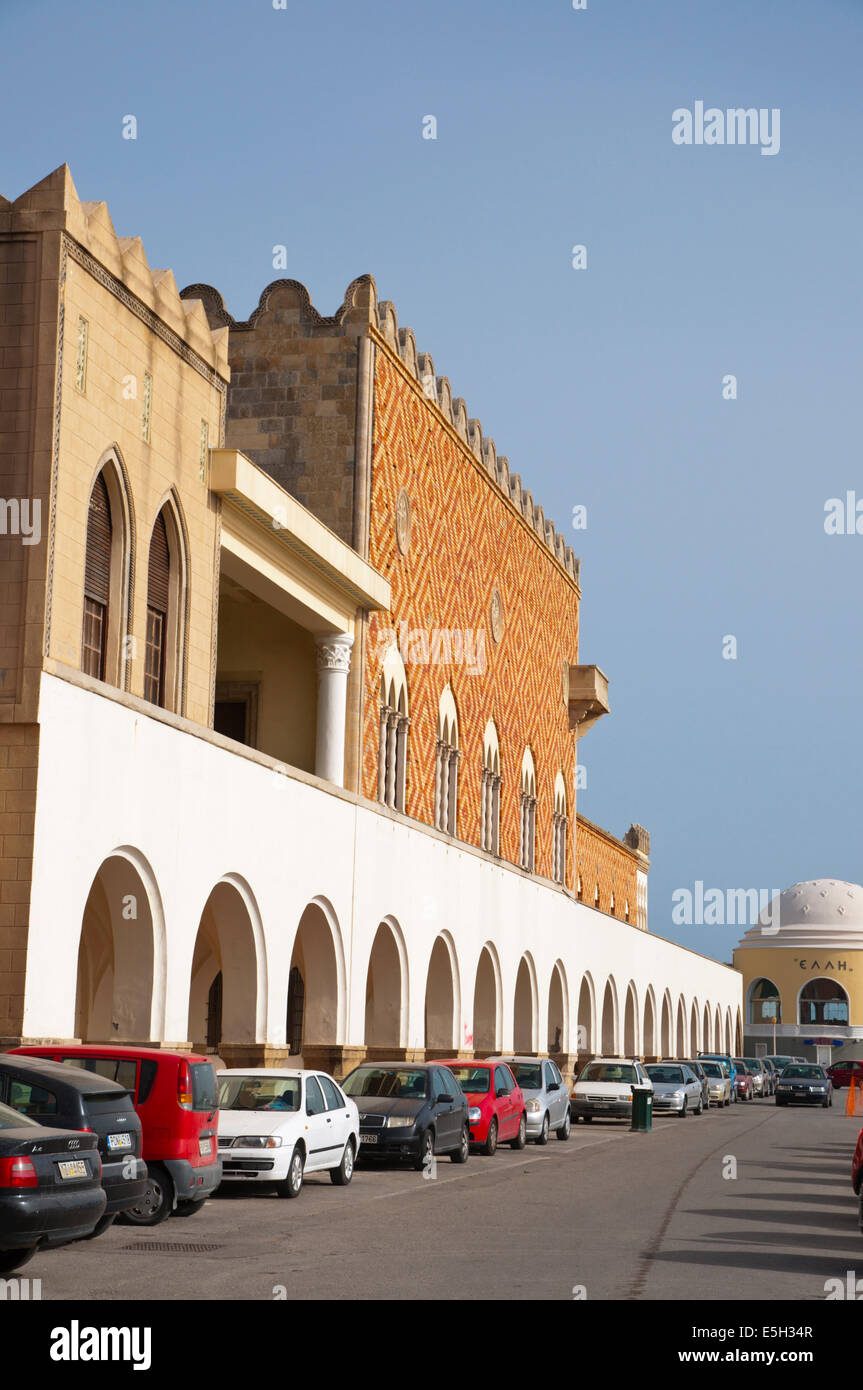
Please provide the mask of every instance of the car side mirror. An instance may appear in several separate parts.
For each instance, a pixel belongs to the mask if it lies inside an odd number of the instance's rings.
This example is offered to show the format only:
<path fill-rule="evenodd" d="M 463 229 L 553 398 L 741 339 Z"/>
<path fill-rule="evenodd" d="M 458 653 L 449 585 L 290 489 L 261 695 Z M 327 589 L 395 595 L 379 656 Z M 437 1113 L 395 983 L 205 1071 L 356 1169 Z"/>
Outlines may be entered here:
<path fill-rule="evenodd" d="M 505 1096 L 507 1092 L 505 1087 L 499 1087 L 496 1091 L 496 1098 L 501 1098 Z"/>
<path fill-rule="evenodd" d="M 547 1087 L 548 1092 L 554 1092 L 559 1090 L 559 1083 L 555 1082 L 550 1082 Z"/>
<path fill-rule="evenodd" d="M 448 1103 L 452 1101 L 453 1097 L 446 1092 L 440 1092 L 437 1096 L 436 1103 L 440 1104 L 444 1103 Z"/>

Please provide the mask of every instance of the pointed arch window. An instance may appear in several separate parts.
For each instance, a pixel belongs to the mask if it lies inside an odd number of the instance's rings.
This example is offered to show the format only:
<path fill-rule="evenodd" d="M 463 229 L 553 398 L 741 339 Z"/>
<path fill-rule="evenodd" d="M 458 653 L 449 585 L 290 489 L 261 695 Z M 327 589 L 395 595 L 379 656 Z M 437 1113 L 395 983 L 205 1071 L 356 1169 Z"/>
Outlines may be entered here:
<path fill-rule="evenodd" d="M 166 502 L 157 516 L 152 530 L 149 550 L 144 675 L 144 698 L 156 705 L 181 713 L 184 646 L 185 577 L 185 556 L 180 526 L 172 506 Z"/>
<path fill-rule="evenodd" d="M 499 855 L 500 813 L 500 794 L 501 782 L 499 742 L 496 728 L 493 721 L 489 721 L 484 734 L 483 759 L 481 774 L 481 799 L 480 818 L 481 848 L 495 855 Z"/>
<path fill-rule="evenodd" d="M 101 472 L 95 482 L 90 499 L 88 516 L 86 548 L 82 653 L 82 669 L 88 675 L 100 680 L 105 680 L 109 605 L 110 601 L 113 528 L 110 500 L 104 476 Z"/>
<path fill-rule="evenodd" d="M 566 791 L 565 783 L 562 772 L 559 772 L 555 782 L 555 793 L 553 827 L 553 880 L 565 885 L 567 866 L 567 841 L 568 825 Z"/>
<path fill-rule="evenodd" d="M 114 685 L 126 685 L 126 640 L 130 584 L 129 559 L 134 542 L 132 519 L 124 478 L 116 455 L 113 449 L 97 475 L 90 493 L 87 515 L 83 594 L 81 670 L 87 675 Z"/>
<path fill-rule="evenodd" d="M 523 869 L 533 872 L 535 867 L 535 841 L 536 807 L 537 802 L 535 765 L 531 751 L 528 747 L 524 753 L 522 764 L 520 806 L 521 811 L 520 822 L 520 864 Z"/>
<path fill-rule="evenodd" d="M 384 660 L 381 681 L 378 774 L 378 800 L 401 812 L 405 812 L 409 723 L 407 682 L 403 659 L 394 645 L 389 648 Z"/>
<path fill-rule="evenodd" d="M 447 686 L 440 697 L 437 727 L 435 772 L 435 801 L 434 810 L 436 827 L 452 835 L 456 835 L 458 795 L 458 765 L 460 759 L 457 712 L 451 688 Z"/>

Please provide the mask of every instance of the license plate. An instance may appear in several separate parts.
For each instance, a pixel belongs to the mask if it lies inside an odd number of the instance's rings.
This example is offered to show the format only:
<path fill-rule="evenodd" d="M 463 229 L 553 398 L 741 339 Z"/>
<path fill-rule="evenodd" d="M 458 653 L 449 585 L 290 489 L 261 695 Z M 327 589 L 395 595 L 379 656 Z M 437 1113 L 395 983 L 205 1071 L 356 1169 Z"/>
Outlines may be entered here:
<path fill-rule="evenodd" d="M 112 1134 L 108 1135 L 107 1140 L 108 1150 L 114 1150 L 131 1147 L 131 1138 L 129 1133 L 121 1133 L 119 1134 Z"/>
<path fill-rule="evenodd" d="M 210 1155 L 212 1152 L 212 1140 L 209 1138 L 199 1139 L 199 1151 L 202 1156 Z"/>
<path fill-rule="evenodd" d="M 361 1133 L 360 1137 L 362 1145 L 369 1144 L 378 1144 L 378 1136 L 375 1134 L 367 1134 Z"/>
<path fill-rule="evenodd" d="M 65 1180 L 79 1178 L 83 1178 L 88 1176 L 88 1169 L 84 1160 L 75 1160 L 73 1161 L 63 1161 L 59 1162 L 58 1166 L 61 1178 Z"/>

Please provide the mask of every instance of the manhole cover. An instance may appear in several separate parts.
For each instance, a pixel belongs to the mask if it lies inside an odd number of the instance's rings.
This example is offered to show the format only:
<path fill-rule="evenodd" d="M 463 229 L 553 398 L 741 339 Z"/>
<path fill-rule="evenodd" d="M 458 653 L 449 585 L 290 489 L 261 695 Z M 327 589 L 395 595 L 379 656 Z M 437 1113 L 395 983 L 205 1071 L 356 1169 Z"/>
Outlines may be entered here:
<path fill-rule="evenodd" d="M 165 1252 L 188 1254 L 193 1253 L 211 1253 L 225 1248 L 223 1244 L 164 1242 L 153 1241 L 145 1243 L 131 1244 L 121 1247 L 122 1251 Z"/>

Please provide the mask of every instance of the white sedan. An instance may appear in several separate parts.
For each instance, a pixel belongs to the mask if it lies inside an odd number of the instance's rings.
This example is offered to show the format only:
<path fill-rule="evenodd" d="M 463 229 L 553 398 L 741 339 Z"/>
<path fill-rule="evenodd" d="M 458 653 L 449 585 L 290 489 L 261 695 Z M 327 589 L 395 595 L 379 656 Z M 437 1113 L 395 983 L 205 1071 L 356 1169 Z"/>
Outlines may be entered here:
<path fill-rule="evenodd" d="M 224 1182 L 275 1184 L 280 1195 L 290 1198 L 300 1195 L 305 1172 L 329 1171 L 332 1182 L 344 1186 L 351 1181 L 360 1141 L 358 1107 L 328 1074 L 305 1070 L 236 1068 L 219 1071 L 219 1102 L 218 1145 Z"/>

